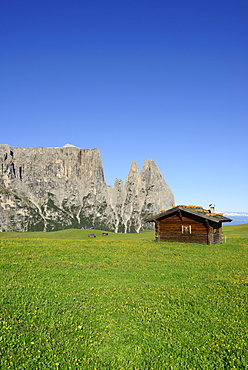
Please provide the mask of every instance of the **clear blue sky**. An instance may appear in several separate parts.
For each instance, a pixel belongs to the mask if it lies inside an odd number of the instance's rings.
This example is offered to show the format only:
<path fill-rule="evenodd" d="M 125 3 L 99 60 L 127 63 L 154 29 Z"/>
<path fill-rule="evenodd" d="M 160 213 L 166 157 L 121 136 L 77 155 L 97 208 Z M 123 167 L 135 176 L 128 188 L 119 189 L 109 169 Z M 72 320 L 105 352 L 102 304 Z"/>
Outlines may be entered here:
<path fill-rule="evenodd" d="M 97 148 L 101 151 L 106 180 L 112 186 L 116 177 L 125 180 L 133 159 L 141 167 L 146 159 L 153 158 L 175 195 L 176 204 L 195 204 L 207 207 L 209 203 L 215 203 L 218 211 L 248 211 L 248 28 L 248 0 L 169 0 L 158 1 L 134 0 L 48 1 L 2 0 L 0 6 L 0 142 L 19 147 L 62 146 L 69 143 L 82 148 Z"/>

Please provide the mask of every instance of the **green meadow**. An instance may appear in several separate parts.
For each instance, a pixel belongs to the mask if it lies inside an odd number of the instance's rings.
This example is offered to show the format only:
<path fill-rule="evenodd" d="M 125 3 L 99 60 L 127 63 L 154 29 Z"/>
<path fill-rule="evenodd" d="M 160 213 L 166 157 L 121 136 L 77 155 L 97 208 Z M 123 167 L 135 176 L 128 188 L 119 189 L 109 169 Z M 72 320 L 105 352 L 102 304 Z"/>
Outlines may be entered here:
<path fill-rule="evenodd" d="M 148 231 L 137 234 L 113 234 L 104 237 L 99 230 L 69 230 L 47 233 L 29 233 L 3 232 L 0 236 L 1 269 L 0 274 L 1 289 L 0 304 L 0 369 L 47 369 L 132 370 L 195 369 L 210 370 L 248 369 L 247 313 L 248 289 L 247 267 L 248 245 L 248 225 L 224 226 L 224 232 L 227 237 L 225 244 L 212 246 L 192 244 L 154 242 L 153 231 Z M 98 236 L 90 240 L 87 235 L 93 232 Z"/>

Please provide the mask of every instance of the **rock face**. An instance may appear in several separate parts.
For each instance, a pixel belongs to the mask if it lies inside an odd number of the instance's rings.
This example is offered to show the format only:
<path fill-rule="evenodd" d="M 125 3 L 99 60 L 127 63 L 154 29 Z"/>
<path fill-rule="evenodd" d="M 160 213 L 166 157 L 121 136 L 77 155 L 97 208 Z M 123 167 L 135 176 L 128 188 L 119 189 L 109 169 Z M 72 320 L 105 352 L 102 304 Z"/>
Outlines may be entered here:
<path fill-rule="evenodd" d="M 58 148 L 17 148 L 6 145 L 0 145 L 0 230 L 35 231 L 49 231 L 70 228 L 92 228 L 120 232 L 138 232 L 150 226 L 142 221 L 153 213 L 157 213 L 162 209 L 167 209 L 174 205 L 174 196 L 155 163 L 150 159 L 145 162 L 139 175 L 137 163 L 133 162 L 125 183 L 120 180 L 116 179 L 114 187 L 108 186 L 105 181 L 100 153 L 98 149 L 82 149 L 69 145 Z"/>

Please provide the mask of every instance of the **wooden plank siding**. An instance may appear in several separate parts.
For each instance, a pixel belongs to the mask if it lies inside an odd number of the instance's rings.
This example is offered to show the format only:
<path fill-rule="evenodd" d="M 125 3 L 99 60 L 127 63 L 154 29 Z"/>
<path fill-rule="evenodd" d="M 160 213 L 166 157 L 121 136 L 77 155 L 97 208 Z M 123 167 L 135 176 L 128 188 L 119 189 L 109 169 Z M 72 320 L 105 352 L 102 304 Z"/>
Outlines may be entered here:
<path fill-rule="evenodd" d="M 219 213 L 211 213 L 210 210 L 206 210 L 198 206 L 176 206 L 159 214 L 153 214 L 150 218 L 145 220 L 147 222 L 155 222 L 155 241 L 170 241 L 175 242 L 205 244 L 211 245 L 215 244 L 222 243 L 222 222 L 229 222 L 232 220 Z"/>
<path fill-rule="evenodd" d="M 166 218 L 160 220 L 156 220 L 155 225 L 155 235 L 156 241 L 173 241 L 191 243 L 208 244 L 208 229 L 204 221 L 200 222 L 194 217 L 190 217 L 187 215 L 181 215 L 181 218 L 178 213 Z M 182 233 L 182 225 L 187 227 L 191 226 L 191 233 Z"/>
<path fill-rule="evenodd" d="M 211 224 L 209 225 L 208 236 L 208 243 L 209 245 L 213 245 L 217 244 L 222 243 L 222 237 L 223 233 L 222 230 L 222 226 L 214 223 L 211 226 Z"/>

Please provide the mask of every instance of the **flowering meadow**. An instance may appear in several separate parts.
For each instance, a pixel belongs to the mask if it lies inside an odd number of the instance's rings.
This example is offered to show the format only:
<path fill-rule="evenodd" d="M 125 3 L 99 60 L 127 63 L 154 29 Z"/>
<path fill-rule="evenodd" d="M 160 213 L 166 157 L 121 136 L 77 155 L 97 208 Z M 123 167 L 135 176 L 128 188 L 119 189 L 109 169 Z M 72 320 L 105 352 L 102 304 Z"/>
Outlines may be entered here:
<path fill-rule="evenodd" d="M 0 274 L 1 289 L 0 304 L 0 369 L 50 369 L 129 370 L 198 369 L 208 370 L 248 369 L 247 312 L 248 289 L 247 270 L 248 238 L 229 238 L 226 244 L 212 246 L 191 244 L 167 243 L 154 243 L 153 238 L 139 239 L 134 235 L 126 239 L 110 237 L 78 240 L 35 238 L 0 238 L 1 267 Z"/>

